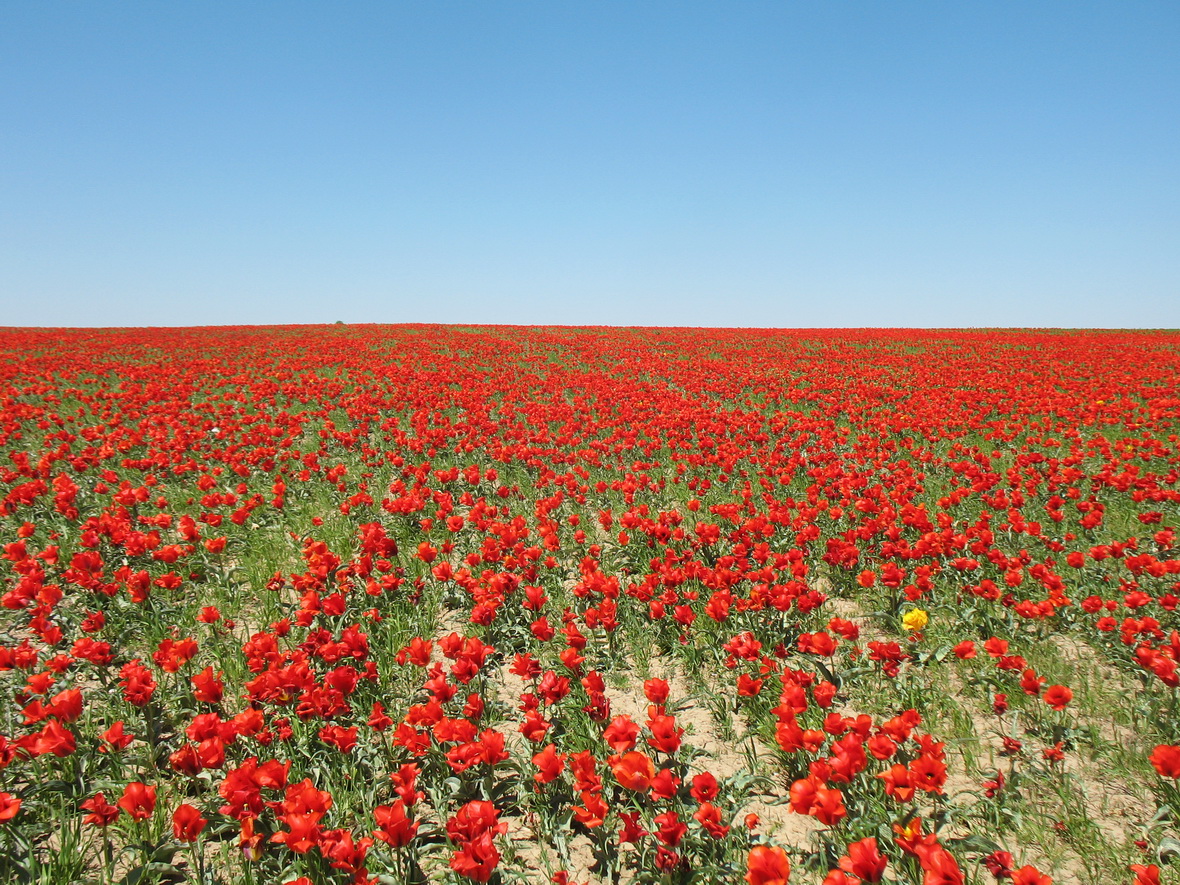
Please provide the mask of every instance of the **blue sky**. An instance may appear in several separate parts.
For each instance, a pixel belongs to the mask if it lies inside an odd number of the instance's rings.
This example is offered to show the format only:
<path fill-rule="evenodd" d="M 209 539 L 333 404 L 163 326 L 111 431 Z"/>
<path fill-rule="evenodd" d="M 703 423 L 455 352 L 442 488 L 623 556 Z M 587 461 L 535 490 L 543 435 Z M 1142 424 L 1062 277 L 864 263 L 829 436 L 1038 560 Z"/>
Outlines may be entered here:
<path fill-rule="evenodd" d="M 1173 3 L 340 3 L 4 3 L 0 18 L 0 325 L 163 325 L 368 322 L 750 326 L 961 326 L 1180 327 L 1180 5 Z"/>

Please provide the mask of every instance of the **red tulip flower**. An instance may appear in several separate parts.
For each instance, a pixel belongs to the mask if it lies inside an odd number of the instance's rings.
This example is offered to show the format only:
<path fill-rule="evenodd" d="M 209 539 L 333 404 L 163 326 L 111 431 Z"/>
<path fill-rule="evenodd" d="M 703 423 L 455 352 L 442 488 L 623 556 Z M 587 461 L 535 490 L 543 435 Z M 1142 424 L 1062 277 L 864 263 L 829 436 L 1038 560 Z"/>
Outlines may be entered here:
<path fill-rule="evenodd" d="M 143 821 L 152 815 L 156 802 L 156 787 L 146 785 L 140 782 L 132 782 L 127 785 L 117 805 L 135 821 Z"/>
<path fill-rule="evenodd" d="M 638 792 L 644 792 L 648 790 L 656 773 L 654 764 L 650 758 L 644 753 L 633 751 L 624 754 L 618 757 L 612 757 L 610 762 L 612 770 L 618 783 L 626 789 Z"/>
<path fill-rule="evenodd" d="M 399 799 L 390 806 L 379 806 L 374 809 L 374 816 L 379 828 L 372 833 L 376 838 L 396 848 L 405 847 L 416 836 L 418 829 L 418 823 L 409 819 L 405 802 Z"/>
<path fill-rule="evenodd" d="M 201 814 L 199 810 L 190 804 L 185 803 L 180 805 L 173 814 L 173 831 L 177 841 L 188 842 L 194 842 L 208 822 Z"/>
<path fill-rule="evenodd" d="M 849 844 L 847 851 L 847 856 L 840 861 L 840 869 L 866 882 L 875 883 L 882 881 L 887 864 L 887 859 L 880 854 L 875 837 L 871 837 Z"/>
<path fill-rule="evenodd" d="M 1176 779 L 1180 777 L 1180 745 L 1157 745 L 1148 759 L 1160 776 Z"/>
<path fill-rule="evenodd" d="M 7 792 L 0 792 L 0 823 L 11 820 L 18 812 L 22 803 L 21 799 Z"/>
<path fill-rule="evenodd" d="M 83 817 L 83 823 L 94 826 L 105 827 L 114 822 L 120 814 L 120 808 L 107 802 L 103 792 L 97 792 L 95 796 L 80 803 L 80 808 L 90 813 Z"/>
<path fill-rule="evenodd" d="M 1067 687 L 1059 685 L 1052 685 L 1044 692 L 1043 699 L 1052 708 L 1059 711 L 1063 710 L 1073 698 L 1072 691 Z"/>
<path fill-rule="evenodd" d="M 750 885 L 788 885 L 791 869 L 789 860 L 784 850 L 776 846 L 757 845 L 749 853 L 745 881 Z"/>

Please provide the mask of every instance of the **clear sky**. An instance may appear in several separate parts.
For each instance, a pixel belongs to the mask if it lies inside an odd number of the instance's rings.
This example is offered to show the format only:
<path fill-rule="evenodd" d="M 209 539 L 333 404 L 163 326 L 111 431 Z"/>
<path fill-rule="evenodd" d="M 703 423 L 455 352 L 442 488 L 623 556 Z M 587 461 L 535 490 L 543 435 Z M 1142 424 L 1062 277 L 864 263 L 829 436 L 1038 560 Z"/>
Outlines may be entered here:
<path fill-rule="evenodd" d="M 754 326 L 1180 326 L 1180 3 L 812 2 L 262 3 L 28 3 L 0 0 L 0 325 L 155 325 L 365 322 Z"/>

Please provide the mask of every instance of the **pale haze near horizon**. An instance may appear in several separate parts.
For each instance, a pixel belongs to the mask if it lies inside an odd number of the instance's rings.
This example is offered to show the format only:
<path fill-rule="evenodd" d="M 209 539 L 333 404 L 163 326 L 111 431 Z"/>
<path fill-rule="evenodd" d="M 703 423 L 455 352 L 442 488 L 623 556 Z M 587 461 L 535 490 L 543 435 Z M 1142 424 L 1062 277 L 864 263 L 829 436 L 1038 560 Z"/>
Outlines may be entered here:
<path fill-rule="evenodd" d="M 1180 6 L 1165 3 L 943 4 L 322 4 L 7 5 L 0 20 L 0 326 L 105 326 L 400 322 L 780 327 L 1179 327 L 1180 300 Z"/>

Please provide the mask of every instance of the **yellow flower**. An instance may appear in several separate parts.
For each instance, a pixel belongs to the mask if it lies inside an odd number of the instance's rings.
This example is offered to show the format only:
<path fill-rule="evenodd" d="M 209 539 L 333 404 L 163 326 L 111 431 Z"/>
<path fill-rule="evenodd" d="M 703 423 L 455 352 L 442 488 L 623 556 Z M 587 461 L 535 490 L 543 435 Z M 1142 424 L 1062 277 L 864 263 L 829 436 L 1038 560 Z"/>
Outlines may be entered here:
<path fill-rule="evenodd" d="M 923 629 L 927 624 L 929 620 L 927 612 L 921 609 L 915 608 L 905 613 L 902 618 L 902 625 L 906 630 L 913 631 L 917 631 Z"/>

